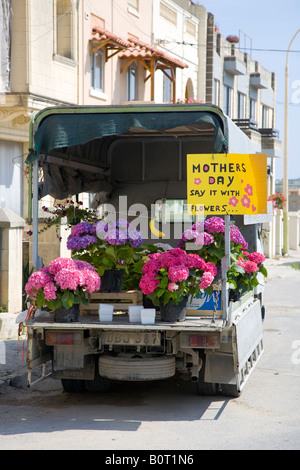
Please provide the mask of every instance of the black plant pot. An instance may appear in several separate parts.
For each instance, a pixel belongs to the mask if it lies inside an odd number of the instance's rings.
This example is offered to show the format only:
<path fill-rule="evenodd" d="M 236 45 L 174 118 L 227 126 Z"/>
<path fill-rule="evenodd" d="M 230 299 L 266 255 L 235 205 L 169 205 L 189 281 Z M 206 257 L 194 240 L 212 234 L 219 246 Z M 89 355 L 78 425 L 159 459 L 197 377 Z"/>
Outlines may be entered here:
<path fill-rule="evenodd" d="M 54 321 L 56 322 L 63 323 L 78 322 L 79 312 L 79 304 L 73 304 L 73 306 L 68 309 L 63 308 L 63 307 L 54 311 Z"/>
<path fill-rule="evenodd" d="M 176 304 L 170 302 L 165 305 L 161 304 L 160 306 L 161 316 L 161 320 L 167 322 L 177 322 L 184 321 L 186 316 L 186 310 L 187 300 L 185 297 L 183 300 L 176 305 Z"/>
<path fill-rule="evenodd" d="M 239 292 L 235 290 L 229 290 L 229 301 L 235 302 L 241 299 L 241 295 L 240 292 Z"/>
<path fill-rule="evenodd" d="M 121 292 L 122 290 L 122 283 L 124 272 L 123 270 L 119 270 L 109 269 L 104 272 L 103 276 L 101 276 L 101 281 L 100 292 L 108 292 L 106 293 L 115 292 Z"/>

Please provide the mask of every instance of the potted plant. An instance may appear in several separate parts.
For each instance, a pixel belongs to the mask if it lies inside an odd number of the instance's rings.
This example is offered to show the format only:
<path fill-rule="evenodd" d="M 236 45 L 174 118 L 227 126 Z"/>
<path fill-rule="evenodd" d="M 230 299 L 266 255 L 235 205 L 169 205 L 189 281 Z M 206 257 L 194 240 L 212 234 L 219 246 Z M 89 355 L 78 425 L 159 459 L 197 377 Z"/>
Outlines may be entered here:
<path fill-rule="evenodd" d="M 272 201 L 274 209 L 283 209 L 286 203 L 286 199 L 284 197 L 282 193 L 273 193 L 268 199 L 268 201 Z"/>
<path fill-rule="evenodd" d="M 101 277 L 101 292 L 119 292 L 122 288 L 122 279 L 125 271 L 128 275 L 130 267 L 136 260 L 135 255 L 138 249 L 142 245 L 143 241 L 140 230 L 132 229 L 129 222 L 123 219 L 119 219 L 115 222 L 109 222 L 102 220 L 93 225 L 87 222 L 82 222 L 73 227 L 67 241 L 67 248 L 71 250 L 73 258 L 86 261 L 93 265 L 98 273 Z"/>
<path fill-rule="evenodd" d="M 246 293 L 252 290 L 253 288 L 258 286 L 259 282 L 258 276 L 260 272 L 263 277 L 267 277 L 267 271 L 263 264 L 265 258 L 263 254 L 256 252 L 248 253 L 247 251 L 243 251 L 240 255 L 234 254 L 233 261 L 227 273 L 227 279 L 229 283 L 230 293 L 229 299 L 235 301 L 237 300 Z"/>
<path fill-rule="evenodd" d="M 236 300 L 246 292 L 250 291 L 259 284 L 258 275 L 260 273 L 267 278 L 267 271 L 263 264 L 265 259 L 263 255 L 259 253 L 248 253 L 248 244 L 236 225 L 230 224 L 230 267 L 227 274 L 227 280 L 229 283 L 229 292 L 231 300 Z M 225 254 L 225 222 L 222 218 L 213 216 L 202 222 L 194 224 L 188 229 L 184 231 L 178 246 L 187 247 L 189 242 L 194 249 L 206 262 L 210 262 L 214 264 L 216 268 L 220 267 L 221 261 Z M 215 279 L 220 278 L 220 271 Z"/>
<path fill-rule="evenodd" d="M 59 257 L 51 261 L 48 267 L 44 267 L 38 271 L 31 274 L 25 287 L 26 292 L 34 301 L 36 307 L 45 307 L 55 312 L 55 319 L 61 321 L 78 321 L 79 304 L 88 305 L 90 298 L 90 294 L 100 288 L 101 281 L 100 277 L 92 265 L 86 262 L 72 259 Z"/>
<path fill-rule="evenodd" d="M 188 253 L 180 248 L 176 248 L 165 252 L 150 254 L 147 261 L 142 269 L 143 275 L 140 281 L 139 285 L 144 294 L 156 305 L 160 305 L 161 317 L 163 321 L 181 321 L 185 319 L 185 312 L 188 296 L 198 296 L 203 290 L 207 292 L 213 281 L 216 271 L 215 266 L 210 263 L 206 263 L 201 257 L 194 253 Z"/>
<path fill-rule="evenodd" d="M 70 200 L 66 200 L 66 203 L 59 203 L 55 204 L 52 208 L 45 206 L 41 208 L 45 212 L 45 216 L 42 222 L 45 226 L 39 230 L 39 233 L 43 233 L 51 227 L 55 225 L 57 238 L 61 241 L 61 238 L 59 233 L 59 229 L 62 219 L 67 218 L 67 223 L 69 228 L 77 224 L 82 220 L 89 223 L 93 224 L 99 220 L 96 216 L 96 211 L 94 210 L 82 208 L 83 204 L 81 201 L 75 203 L 74 201 Z M 30 230 L 26 233 L 31 236 L 33 232 Z"/>

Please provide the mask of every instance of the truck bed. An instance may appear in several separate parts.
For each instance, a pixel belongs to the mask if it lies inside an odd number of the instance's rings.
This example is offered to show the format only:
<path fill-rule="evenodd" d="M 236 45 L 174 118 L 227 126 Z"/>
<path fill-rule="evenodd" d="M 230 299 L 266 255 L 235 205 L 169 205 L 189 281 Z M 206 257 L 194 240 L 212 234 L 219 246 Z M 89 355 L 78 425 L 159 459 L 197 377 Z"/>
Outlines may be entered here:
<path fill-rule="evenodd" d="M 129 319 L 128 314 L 118 313 L 114 313 L 112 322 L 100 322 L 97 315 L 87 315 L 80 317 L 78 322 L 62 323 L 54 322 L 49 315 L 49 318 L 34 319 L 26 321 L 26 326 L 35 328 L 76 329 L 99 329 L 146 330 L 175 330 L 180 331 L 184 330 L 189 331 L 200 330 L 206 330 L 221 331 L 224 325 L 223 319 L 217 317 L 214 322 L 213 322 L 211 317 L 204 317 L 186 316 L 185 321 L 183 322 L 164 322 L 160 320 L 160 315 L 157 314 L 154 324 L 129 323 Z"/>

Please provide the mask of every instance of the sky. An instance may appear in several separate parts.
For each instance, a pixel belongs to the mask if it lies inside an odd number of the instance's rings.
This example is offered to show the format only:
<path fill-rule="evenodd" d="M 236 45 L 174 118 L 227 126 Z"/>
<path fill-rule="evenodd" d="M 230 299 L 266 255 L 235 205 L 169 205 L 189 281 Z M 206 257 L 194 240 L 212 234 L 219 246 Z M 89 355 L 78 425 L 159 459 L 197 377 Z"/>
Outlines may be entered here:
<path fill-rule="evenodd" d="M 212 13 L 222 35 L 226 38 L 229 34 L 239 36 L 239 29 L 252 39 L 252 59 L 259 61 L 264 68 L 276 74 L 277 86 L 276 96 L 277 100 L 276 119 L 275 129 L 279 129 L 279 138 L 281 142 L 281 158 L 276 160 L 276 179 L 283 179 L 283 151 L 284 129 L 284 99 L 286 52 L 293 37 L 297 33 L 292 43 L 288 57 L 288 135 L 288 178 L 300 178 L 300 150 L 298 150 L 298 143 L 300 139 L 300 32 L 296 33 L 300 28 L 300 0 L 199 0 L 198 3 L 204 6 L 208 12 Z M 250 41 L 241 41 L 240 47 L 250 47 Z"/>

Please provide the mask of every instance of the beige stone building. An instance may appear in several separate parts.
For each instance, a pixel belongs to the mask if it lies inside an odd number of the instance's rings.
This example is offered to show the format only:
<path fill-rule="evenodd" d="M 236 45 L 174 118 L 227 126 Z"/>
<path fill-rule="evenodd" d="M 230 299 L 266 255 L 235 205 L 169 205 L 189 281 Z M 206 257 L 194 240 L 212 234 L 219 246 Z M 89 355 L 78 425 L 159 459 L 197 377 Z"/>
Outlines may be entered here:
<path fill-rule="evenodd" d="M 0 11 L 1 34 L 0 119 L 0 165 L 1 169 L 0 186 L 0 262 L 0 308 L 13 313 L 22 310 L 22 272 L 23 268 L 22 251 L 28 261 L 29 242 L 23 227 L 26 219 L 30 189 L 28 185 L 29 169 L 24 162 L 28 153 L 29 143 L 29 123 L 32 113 L 52 105 L 74 105 L 81 101 L 81 84 L 80 53 L 81 22 L 78 2 L 71 0 L 8 0 L 1 2 Z M 59 253 L 59 248 L 54 248 L 53 253 Z M 50 246 L 55 244 L 51 241 Z"/>

